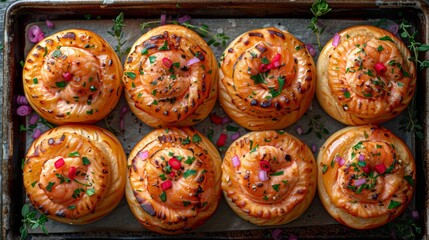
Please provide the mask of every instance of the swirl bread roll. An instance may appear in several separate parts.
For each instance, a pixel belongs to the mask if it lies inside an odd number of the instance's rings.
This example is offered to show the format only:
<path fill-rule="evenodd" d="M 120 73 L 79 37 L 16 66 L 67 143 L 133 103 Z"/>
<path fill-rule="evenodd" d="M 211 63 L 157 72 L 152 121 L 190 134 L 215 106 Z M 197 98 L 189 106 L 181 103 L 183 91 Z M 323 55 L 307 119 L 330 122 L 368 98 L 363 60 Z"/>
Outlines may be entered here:
<path fill-rule="evenodd" d="M 95 126 L 64 125 L 47 131 L 34 141 L 27 152 L 23 172 L 24 185 L 29 199 L 35 208 L 39 210 L 49 218 L 62 223 L 75 224 L 84 224 L 92 222 L 101 218 L 113 210 L 121 200 L 124 194 L 126 170 L 126 156 L 118 139 L 111 132 Z"/>
<path fill-rule="evenodd" d="M 221 158 L 215 146 L 199 132 L 191 128 L 170 128 L 168 129 L 157 129 L 148 134 L 133 148 L 128 159 L 129 167 L 126 186 L 126 197 L 132 212 L 139 222 L 146 228 L 152 231 L 165 234 L 178 234 L 190 231 L 202 224 L 213 214 L 217 207 L 221 196 L 220 182 L 221 178 Z"/>
<path fill-rule="evenodd" d="M 349 227 L 357 229 L 370 229 L 386 224 L 400 215 L 407 207 L 413 196 L 416 178 L 416 167 L 412 154 L 405 143 L 388 130 L 381 127 L 367 125 L 356 127 L 348 127 L 338 131 L 328 138 L 321 148 L 317 159 L 318 163 L 318 188 L 319 196 L 323 205 L 330 215 L 339 222 Z"/>
<path fill-rule="evenodd" d="M 131 110 L 141 121 L 150 126 L 156 128 L 168 126 L 190 126 L 196 124 L 208 116 L 216 103 L 217 95 L 217 88 L 218 68 L 216 58 L 207 44 L 197 33 L 185 27 L 177 25 L 165 25 L 150 30 L 138 39 L 132 47 L 124 68 L 123 82 L 126 90 L 126 98 Z"/>
<path fill-rule="evenodd" d="M 271 130 L 272 131 L 251 132 L 234 141 L 227 151 L 222 164 L 222 189 L 227 202 L 234 212 L 245 220 L 260 226 L 285 224 L 301 216 L 311 203 L 315 194 L 317 183 L 317 166 L 312 152 L 302 141 L 285 132 L 281 133 Z"/>
<path fill-rule="evenodd" d="M 24 91 L 29 103 L 38 114 L 48 121 L 59 125 L 69 123 L 95 123 L 109 114 L 114 108 L 119 100 L 122 90 L 121 78 L 122 74 L 122 64 L 111 46 L 100 36 L 88 30 L 76 29 L 68 29 L 54 34 L 42 40 L 33 47 L 28 54 L 24 65 L 23 76 Z"/>
<path fill-rule="evenodd" d="M 226 49 L 222 55 L 221 62 L 219 92 L 219 100 L 222 107 L 229 116 L 240 125 L 251 130 L 258 130 L 281 129 L 291 125 L 303 115 L 310 105 L 314 95 L 316 75 L 314 63 L 304 44 L 288 32 L 273 28 L 263 28 L 249 31 L 236 38 Z"/>
<path fill-rule="evenodd" d="M 409 50 L 401 40 L 386 30 L 371 26 L 355 26 L 344 30 L 339 33 L 340 39 L 330 40 L 325 46 L 319 56 L 317 66 L 317 73 L 318 79 L 316 89 L 316 94 L 320 104 L 327 113 L 338 121 L 348 125 L 378 124 L 389 120 L 400 114 L 407 106 L 413 97 L 416 86 L 416 71 L 414 63 L 408 59 L 411 57 Z"/>

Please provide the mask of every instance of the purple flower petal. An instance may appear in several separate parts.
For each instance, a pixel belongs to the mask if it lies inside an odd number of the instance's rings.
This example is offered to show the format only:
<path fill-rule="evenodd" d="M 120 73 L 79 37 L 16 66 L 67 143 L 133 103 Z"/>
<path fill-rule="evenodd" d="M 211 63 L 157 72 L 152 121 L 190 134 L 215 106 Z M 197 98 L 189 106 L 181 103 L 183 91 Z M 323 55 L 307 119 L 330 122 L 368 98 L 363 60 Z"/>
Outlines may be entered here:
<path fill-rule="evenodd" d="M 17 114 L 20 116 L 25 116 L 29 115 L 32 111 L 32 108 L 28 105 L 23 105 L 19 106 L 17 110 Z"/>
<path fill-rule="evenodd" d="M 42 131 L 38 128 L 34 129 L 34 131 L 32 137 L 33 139 L 37 139 L 42 133 Z"/>
<path fill-rule="evenodd" d="M 36 124 L 39 119 L 39 115 L 35 113 L 33 113 L 30 118 L 29 120 L 29 124 L 32 125 Z"/>

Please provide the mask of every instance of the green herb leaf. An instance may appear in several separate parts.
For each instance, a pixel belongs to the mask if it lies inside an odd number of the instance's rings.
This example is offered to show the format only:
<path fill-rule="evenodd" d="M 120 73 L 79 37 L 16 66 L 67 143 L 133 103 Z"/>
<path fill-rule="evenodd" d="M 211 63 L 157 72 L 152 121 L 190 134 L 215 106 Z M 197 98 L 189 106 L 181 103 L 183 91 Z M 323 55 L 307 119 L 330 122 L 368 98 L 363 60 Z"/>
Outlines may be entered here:
<path fill-rule="evenodd" d="M 167 41 L 164 41 L 163 47 L 162 45 L 160 48 L 157 49 L 161 51 L 168 50 L 170 49 Z"/>
<path fill-rule="evenodd" d="M 183 202 L 183 206 L 186 207 L 190 205 L 192 203 L 189 201 L 181 201 Z"/>
<path fill-rule="evenodd" d="M 284 171 L 279 171 L 277 172 L 275 172 L 268 175 L 270 176 L 279 176 L 284 174 Z"/>
<path fill-rule="evenodd" d="M 324 164 L 322 164 L 322 174 L 325 174 L 328 169 L 328 166 Z"/>
<path fill-rule="evenodd" d="M 408 182 L 409 185 L 414 186 L 415 183 L 413 177 L 410 175 L 406 175 L 405 177 L 404 175 L 404 179 Z"/>
<path fill-rule="evenodd" d="M 82 161 L 83 165 L 87 166 L 88 165 L 91 163 L 89 159 L 86 157 L 82 157 Z"/>
<path fill-rule="evenodd" d="M 280 185 L 281 184 L 275 184 L 271 186 L 273 187 L 272 188 L 277 192 L 279 191 Z"/>
<path fill-rule="evenodd" d="M 90 188 L 86 190 L 86 194 L 89 196 L 91 196 L 95 194 L 95 189 L 94 188 Z"/>
<path fill-rule="evenodd" d="M 195 161 L 195 157 L 192 157 L 188 156 L 186 160 L 183 162 L 190 165 Z"/>
<path fill-rule="evenodd" d="M 185 139 L 183 139 L 181 143 L 183 144 L 181 145 L 185 145 L 190 143 L 190 139 L 188 135 Z"/>
<path fill-rule="evenodd" d="M 263 57 L 261 61 L 263 64 L 268 64 L 271 62 L 265 57 Z"/>
<path fill-rule="evenodd" d="M 68 157 L 76 157 L 80 156 L 78 152 L 72 152 L 68 154 Z"/>
<path fill-rule="evenodd" d="M 254 81 L 254 85 L 255 84 L 265 83 L 265 78 L 267 75 L 267 73 L 258 73 L 260 74 L 253 75 L 249 78 Z"/>
<path fill-rule="evenodd" d="M 133 79 L 134 79 L 136 78 L 136 74 L 133 72 L 124 72 L 124 76 L 125 75 L 130 78 Z"/>
<path fill-rule="evenodd" d="M 389 204 L 388 209 L 392 209 L 397 208 L 401 205 L 401 203 L 393 200 L 391 200 Z"/>
<path fill-rule="evenodd" d="M 47 186 L 46 185 L 46 190 L 50 192 L 52 191 L 52 187 L 54 186 L 55 182 L 49 182 Z"/>
<path fill-rule="evenodd" d="M 162 181 L 165 181 L 167 179 L 165 175 L 166 174 L 160 174 L 159 176 Z"/>
<path fill-rule="evenodd" d="M 284 76 L 280 76 L 280 78 L 279 76 L 277 80 L 278 82 L 278 88 L 277 90 L 271 89 L 270 88 L 270 93 L 274 99 L 275 96 L 276 97 L 281 94 L 282 91 L 285 83 L 285 79 L 286 80 Z"/>
<path fill-rule="evenodd" d="M 185 171 L 183 175 L 183 176 L 185 179 L 189 177 L 190 176 L 194 175 L 198 172 L 197 171 L 193 169 L 189 169 Z"/>
<path fill-rule="evenodd" d="M 378 39 L 384 41 L 389 41 L 394 43 L 394 42 L 389 36 L 385 36 Z"/>
<path fill-rule="evenodd" d="M 344 91 L 344 95 L 348 100 L 350 97 L 350 93 L 351 92 L 347 91 L 345 93 Z"/>
<path fill-rule="evenodd" d="M 156 61 L 156 56 L 149 56 L 149 60 L 150 64 L 154 64 Z"/>
<path fill-rule="evenodd" d="M 67 209 L 72 210 L 76 209 L 76 206 L 75 205 L 71 205 L 67 207 Z"/>
<path fill-rule="evenodd" d="M 198 142 L 202 141 L 202 139 L 198 134 L 194 134 L 192 138 L 192 142 L 194 143 L 198 143 Z"/>
<path fill-rule="evenodd" d="M 66 81 L 62 81 L 60 82 L 56 82 L 55 85 L 56 83 L 56 87 L 64 89 L 67 85 L 68 83 Z"/>
<path fill-rule="evenodd" d="M 167 198 L 167 196 L 165 191 L 162 191 L 162 192 L 159 196 L 162 202 L 166 202 Z"/>
<path fill-rule="evenodd" d="M 38 84 L 38 79 L 37 78 L 33 78 L 33 82 L 34 84 Z"/>

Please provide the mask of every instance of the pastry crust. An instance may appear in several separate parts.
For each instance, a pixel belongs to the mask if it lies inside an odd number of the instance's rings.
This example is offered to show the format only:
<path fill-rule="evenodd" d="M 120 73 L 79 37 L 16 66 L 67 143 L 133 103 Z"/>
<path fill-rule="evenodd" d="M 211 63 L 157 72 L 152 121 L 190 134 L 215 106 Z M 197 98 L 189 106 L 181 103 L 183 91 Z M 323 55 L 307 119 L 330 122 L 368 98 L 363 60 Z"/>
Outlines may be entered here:
<path fill-rule="evenodd" d="M 210 48 L 206 43 L 196 32 L 179 25 L 165 25 L 150 30 L 138 39 L 133 45 L 127 58 L 124 70 L 123 81 L 126 91 L 126 98 L 132 112 L 142 121 L 148 125 L 155 128 L 170 126 L 191 126 L 196 124 L 207 117 L 215 105 L 217 97 L 217 88 L 218 68 L 216 59 Z"/>
<path fill-rule="evenodd" d="M 400 114 L 407 106 L 414 95 L 416 84 L 416 70 L 413 61 L 408 60 L 411 56 L 405 44 L 398 38 L 386 30 L 371 26 L 355 26 L 344 30 L 339 33 L 340 39 L 338 46 L 334 47 L 332 39 L 327 43 L 320 54 L 317 64 L 317 80 L 316 94 L 320 104 L 327 113 L 338 121 L 348 125 L 378 124 L 389 120 Z"/>
<path fill-rule="evenodd" d="M 231 144 L 225 155 L 222 165 L 222 189 L 227 202 L 234 212 L 242 218 L 252 223 L 260 226 L 285 224 L 301 216 L 311 203 L 315 194 L 317 183 L 317 166 L 312 152 L 302 141 L 285 132 L 281 134 L 275 131 L 250 132 Z M 262 165 L 264 160 L 269 167 L 266 173 L 268 180 L 261 179 L 261 175 L 264 169 Z"/>
<path fill-rule="evenodd" d="M 190 231 L 202 224 L 213 214 L 217 207 L 221 196 L 220 182 L 221 178 L 221 158 L 216 148 L 207 138 L 197 131 L 191 128 L 171 128 L 167 129 L 157 129 L 148 134 L 134 147 L 129 156 L 128 161 L 129 167 L 126 186 L 126 198 L 133 214 L 144 227 L 152 231 L 165 234 L 178 234 Z"/>
<path fill-rule="evenodd" d="M 347 127 L 333 134 L 324 144 L 321 148 L 317 159 L 318 165 L 318 190 L 321 201 L 328 213 L 339 222 L 349 227 L 357 229 L 370 229 L 386 224 L 400 215 L 407 207 L 413 196 L 415 187 L 416 175 L 415 163 L 412 154 L 405 143 L 388 130 L 381 127 L 367 125 L 356 127 Z"/>
<path fill-rule="evenodd" d="M 101 218 L 113 210 L 121 200 L 124 193 L 126 169 L 126 157 L 120 142 L 113 134 L 101 128 L 93 126 L 64 125 L 47 131 L 34 141 L 27 152 L 23 172 L 24 185 L 29 199 L 36 208 L 53 220 L 63 223 L 80 225 L 92 222 Z"/>
<path fill-rule="evenodd" d="M 219 87 L 219 100 L 222 107 L 229 116 L 240 125 L 251 130 L 282 129 L 296 122 L 306 111 L 311 103 L 314 95 L 316 76 L 314 63 L 304 44 L 288 32 L 271 27 L 269 28 L 251 30 L 238 37 L 227 47 L 222 56 L 221 63 Z"/>
<path fill-rule="evenodd" d="M 48 121 L 59 125 L 69 123 L 95 123 L 109 114 L 114 108 L 119 100 L 122 90 L 121 78 L 122 74 L 122 64 L 111 46 L 101 37 L 92 31 L 79 29 L 68 29 L 54 34 L 37 43 L 29 52 L 26 59 L 23 72 L 23 79 L 24 91 L 29 103 L 38 114 Z"/>

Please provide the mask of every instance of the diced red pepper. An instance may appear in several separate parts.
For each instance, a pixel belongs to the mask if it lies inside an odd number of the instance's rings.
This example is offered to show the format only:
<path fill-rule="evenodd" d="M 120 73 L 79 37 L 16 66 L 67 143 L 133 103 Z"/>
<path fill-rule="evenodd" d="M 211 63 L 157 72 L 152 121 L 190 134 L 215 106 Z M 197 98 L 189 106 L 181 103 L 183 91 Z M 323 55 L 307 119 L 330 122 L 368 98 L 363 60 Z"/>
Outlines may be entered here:
<path fill-rule="evenodd" d="M 279 53 L 277 53 L 273 58 L 271 62 L 273 63 L 276 62 L 280 62 L 281 58 L 281 54 Z"/>
<path fill-rule="evenodd" d="M 174 178 L 175 176 L 175 172 L 173 171 L 172 170 L 169 174 L 171 178 Z"/>
<path fill-rule="evenodd" d="M 72 181 L 76 176 L 76 174 L 77 170 L 76 167 L 72 166 L 69 168 L 69 177 Z"/>
<path fill-rule="evenodd" d="M 261 64 L 259 67 L 259 72 L 266 72 L 267 70 L 267 64 Z"/>
<path fill-rule="evenodd" d="M 375 171 L 379 174 L 383 174 L 386 170 L 386 167 L 384 163 L 381 163 L 374 166 Z"/>
<path fill-rule="evenodd" d="M 60 158 L 56 161 L 55 161 L 54 165 L 56 169 L 60 168 L 61 167 L 65 164 L 65 162 L 63 158 Z"/>
<path fill-rule="evenodd" d="M 164 191 L 170 189 L 172 186 L 172 182 L 171 180 L 167 180 L 161 183 L 161 189 Z"/>
<path fill-rule="evenodd" d="M 222 124 L 222 121 L 223 119 L 215 114 L 211 114 L 210 117 L 210 118 L 213 122 L 214 124 L 218 125 Z"/>
<path fill-rule="evenodd" d="M 170 68 L 171 67 L 173 63 L 172 62 L 169 58 L 164 58 L 163 57 L 162 62 L 167 68 Z"/>
<path fill-rule="evenodd" d="M 172 168 L 176 170 L 180 170 L 181 169 L 181 165 L 180 161 L 176 158 L 172 157 L 174 158 L 171 158 L 168 162 L 171 167 Z"/>
<path fill-rule="evenodd" d="M 67 73 L 62 73 L 62 75 L 65 81 L 69 82 L 73 79 L 73 75 L 69 72 L 65 72 Z"/>
<path fill-rule="evenodd" d="M 280 61 L 276 61 L 278 62 L 273 62 L 273 65 L 275 68 L 280 67 L 281 63 Z"/>
<path fill-rule="evenodd" d="M 362 171 L 367 174 L 371 171 L 369 170 L 371 170 L 369 165 L 367 164 L 366 166 L 362 167 Z"/>
<path fill-rule="evenodd" d="M 377 62 L 379 63 L 376 63 L 374 67 L 376 71 L 378 74 L 382 74 L 386 72 L 387 68 L 385 67 L 383 63 Z"/>
<path fill-rule="evenodd" d="M 223 133 L 221 133 L 218 140 L 217 141 L 217 146 L 220 147 L 224 146 L 226 142 L 227 138 L 227 135 Z"/>
<path fill-rule="evenodd" d="M 267 65 L 266 68 L 268 70 L 270 70 L 274 68 L 274 64 L 272 63 L 271 63 Z"/>
<path fill-rule="evenodd" d="M 269 162 L 265 160 L 261 160 L 260 162 L 260 166 L 261 170 L 268 171 L 271 169 L 270 166 Z"/>

